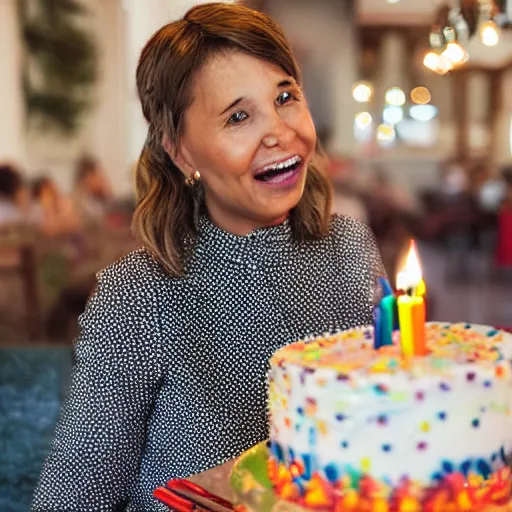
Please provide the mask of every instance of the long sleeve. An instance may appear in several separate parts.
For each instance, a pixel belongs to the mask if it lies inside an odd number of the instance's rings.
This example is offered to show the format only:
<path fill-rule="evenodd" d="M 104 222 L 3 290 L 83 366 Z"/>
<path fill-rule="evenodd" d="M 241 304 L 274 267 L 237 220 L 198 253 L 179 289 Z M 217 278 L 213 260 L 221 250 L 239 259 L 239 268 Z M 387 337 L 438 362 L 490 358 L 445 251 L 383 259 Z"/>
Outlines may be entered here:
<path fill-rule="evenodd" d="M 75 343 L 75 359 L 69 393 L 61 414 L 49 454 L 43 467 L 32 505 L 32 511 L 81 511 L 108 511 L 122 509 L 129 499 L 130 490 L 136 484 L 146 435 L 146 423 L 161 383 L 162 375 L 160 364 L 161 341 L 158 322 L 158 307 L 156 293 L 148 279 L 125 275 L 114 265 L 100 275 L 97 287 L 90 298 L 85 313 L 80 317 L 81 333 Z"/>
<path fill-rule="evenodd" d="M 352 308 L 351 313 L 353 314 L 346 326 L 354 326 L 364 324 L 371 324 L 373 320 L 373 308 L 378 290 L 378 277 L 387 277 L 386 272 L 374 234 L 367 225 L 353 218 L 345 216 L 335 216 L 334 249 L 340 269 L 344 269 L 347 278 L 346 297 L 347 302 L 358 306 Z"/>

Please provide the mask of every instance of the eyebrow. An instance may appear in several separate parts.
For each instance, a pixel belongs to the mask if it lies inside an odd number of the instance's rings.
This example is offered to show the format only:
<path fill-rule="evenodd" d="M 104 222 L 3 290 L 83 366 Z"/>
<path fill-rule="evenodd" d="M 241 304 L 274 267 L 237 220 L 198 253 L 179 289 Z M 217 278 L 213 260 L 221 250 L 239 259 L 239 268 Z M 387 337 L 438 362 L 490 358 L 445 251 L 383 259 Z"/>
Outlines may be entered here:
<path fill-rule="evenodd" d="M 220 115 L 223 115 L 244 100 L 242 96 L 231 103 L 226 109 L 222 111 Z M 293 83 L 289 80 L 284 80 L 280 82 L 277 85 L 278 88 L 287 87 L 293 85 Z"/>

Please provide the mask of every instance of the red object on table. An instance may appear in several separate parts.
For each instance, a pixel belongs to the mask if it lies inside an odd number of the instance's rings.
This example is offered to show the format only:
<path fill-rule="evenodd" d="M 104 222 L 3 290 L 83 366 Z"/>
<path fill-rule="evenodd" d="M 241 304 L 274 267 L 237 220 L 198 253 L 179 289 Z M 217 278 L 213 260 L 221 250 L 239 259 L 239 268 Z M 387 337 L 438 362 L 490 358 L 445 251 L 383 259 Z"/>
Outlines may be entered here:
<path fill-rule="evenodd" d="M 497 267 L 512 267 L 512 207 L 503 207 L 498 218 L 498 233 L 495 260 Z"/>
<path fill-rule="evenodd" d="M 213 510 L 205 505 L 196 501 L 193 496 L 198 496 L 204 499 L 221 506 L 225 509 L 235 511 L 234 505 L 228 501 L 207 491 L 198 485 L 183 479 L 175 479 L 167 482 L 166 487 L 158 487 L 153 494 L 155 498 L 167 505 L 177 512 L 208 512 Z"/>

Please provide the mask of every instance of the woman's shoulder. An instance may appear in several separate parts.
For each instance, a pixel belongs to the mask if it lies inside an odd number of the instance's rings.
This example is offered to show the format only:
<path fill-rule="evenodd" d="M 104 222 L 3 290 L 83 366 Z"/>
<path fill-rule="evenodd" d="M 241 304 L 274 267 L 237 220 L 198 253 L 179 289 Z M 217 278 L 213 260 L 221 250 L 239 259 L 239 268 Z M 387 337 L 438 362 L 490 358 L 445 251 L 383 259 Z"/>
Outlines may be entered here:
<path fill-rule="evenodd" d="M 333 214 L 331 218 L 330 227 L 330 235 L 334 238 L 346 242 L 350 240 L 354 241 L 356 243 L 363 240 L 374 239 L 374 236 L 369 226 L 363 222 L 355 218 L 345 215 Z"/>
<path fill-rule="evenodd" d="M 334 214 L 331 220 L 331 236 L 334 241 L 335 253 L 344 261 L 350 260 L 354 262 L 355 268 L 370 270 L 373 275 L 381 276 L 386 274 L 382 261 L 379 248 L 375 237 L 370 227 L 366 224 L 352 217 Z"/>
<path fill-rule="evenodd" d="M 155 286 L 160 282 L 164 282 L 169 276 L 151 253 L 145 247 L 141 247 L 128 253 L 96 274 L 98 284 L 109 285 L 113 286 L 120 291 L 124 292 L 131 290 L 135 293 L 142 294 L 146 291 L 154 290 Z"/>

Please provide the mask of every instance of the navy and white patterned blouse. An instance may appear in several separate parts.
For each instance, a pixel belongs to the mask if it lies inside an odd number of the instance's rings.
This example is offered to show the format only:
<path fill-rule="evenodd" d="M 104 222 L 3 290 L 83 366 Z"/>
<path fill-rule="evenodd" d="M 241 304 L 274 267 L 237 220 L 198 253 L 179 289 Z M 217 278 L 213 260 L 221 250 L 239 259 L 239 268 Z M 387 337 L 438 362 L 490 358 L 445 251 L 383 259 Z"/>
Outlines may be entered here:
<path fill-rule="evenodd" d="M 294 242 L 288 222 L 243 236 L 229 234 L 211 224 L 206 218 L 201 219 L 196 249 L 183 278 L 170 278 L 145 249 L 136 250 L 98 274 L 98 285 L 80 319 L 81 333 L 75 343 L 75 361 L 70 390 L 33 500 L 32 511 L 152 511 L 169 510 L 152 498 L 152 490 L 174 477 L 186 477 L 224 463 L 267 437 L 266 398 L 266 377 L 269 358 L 276 349 L 301 338 L 371 322 L 375 278 L 384 272 L 373 236 L 366 226 L 349 217 L 333 217 L 330 235 L 320 241 Z"/>

